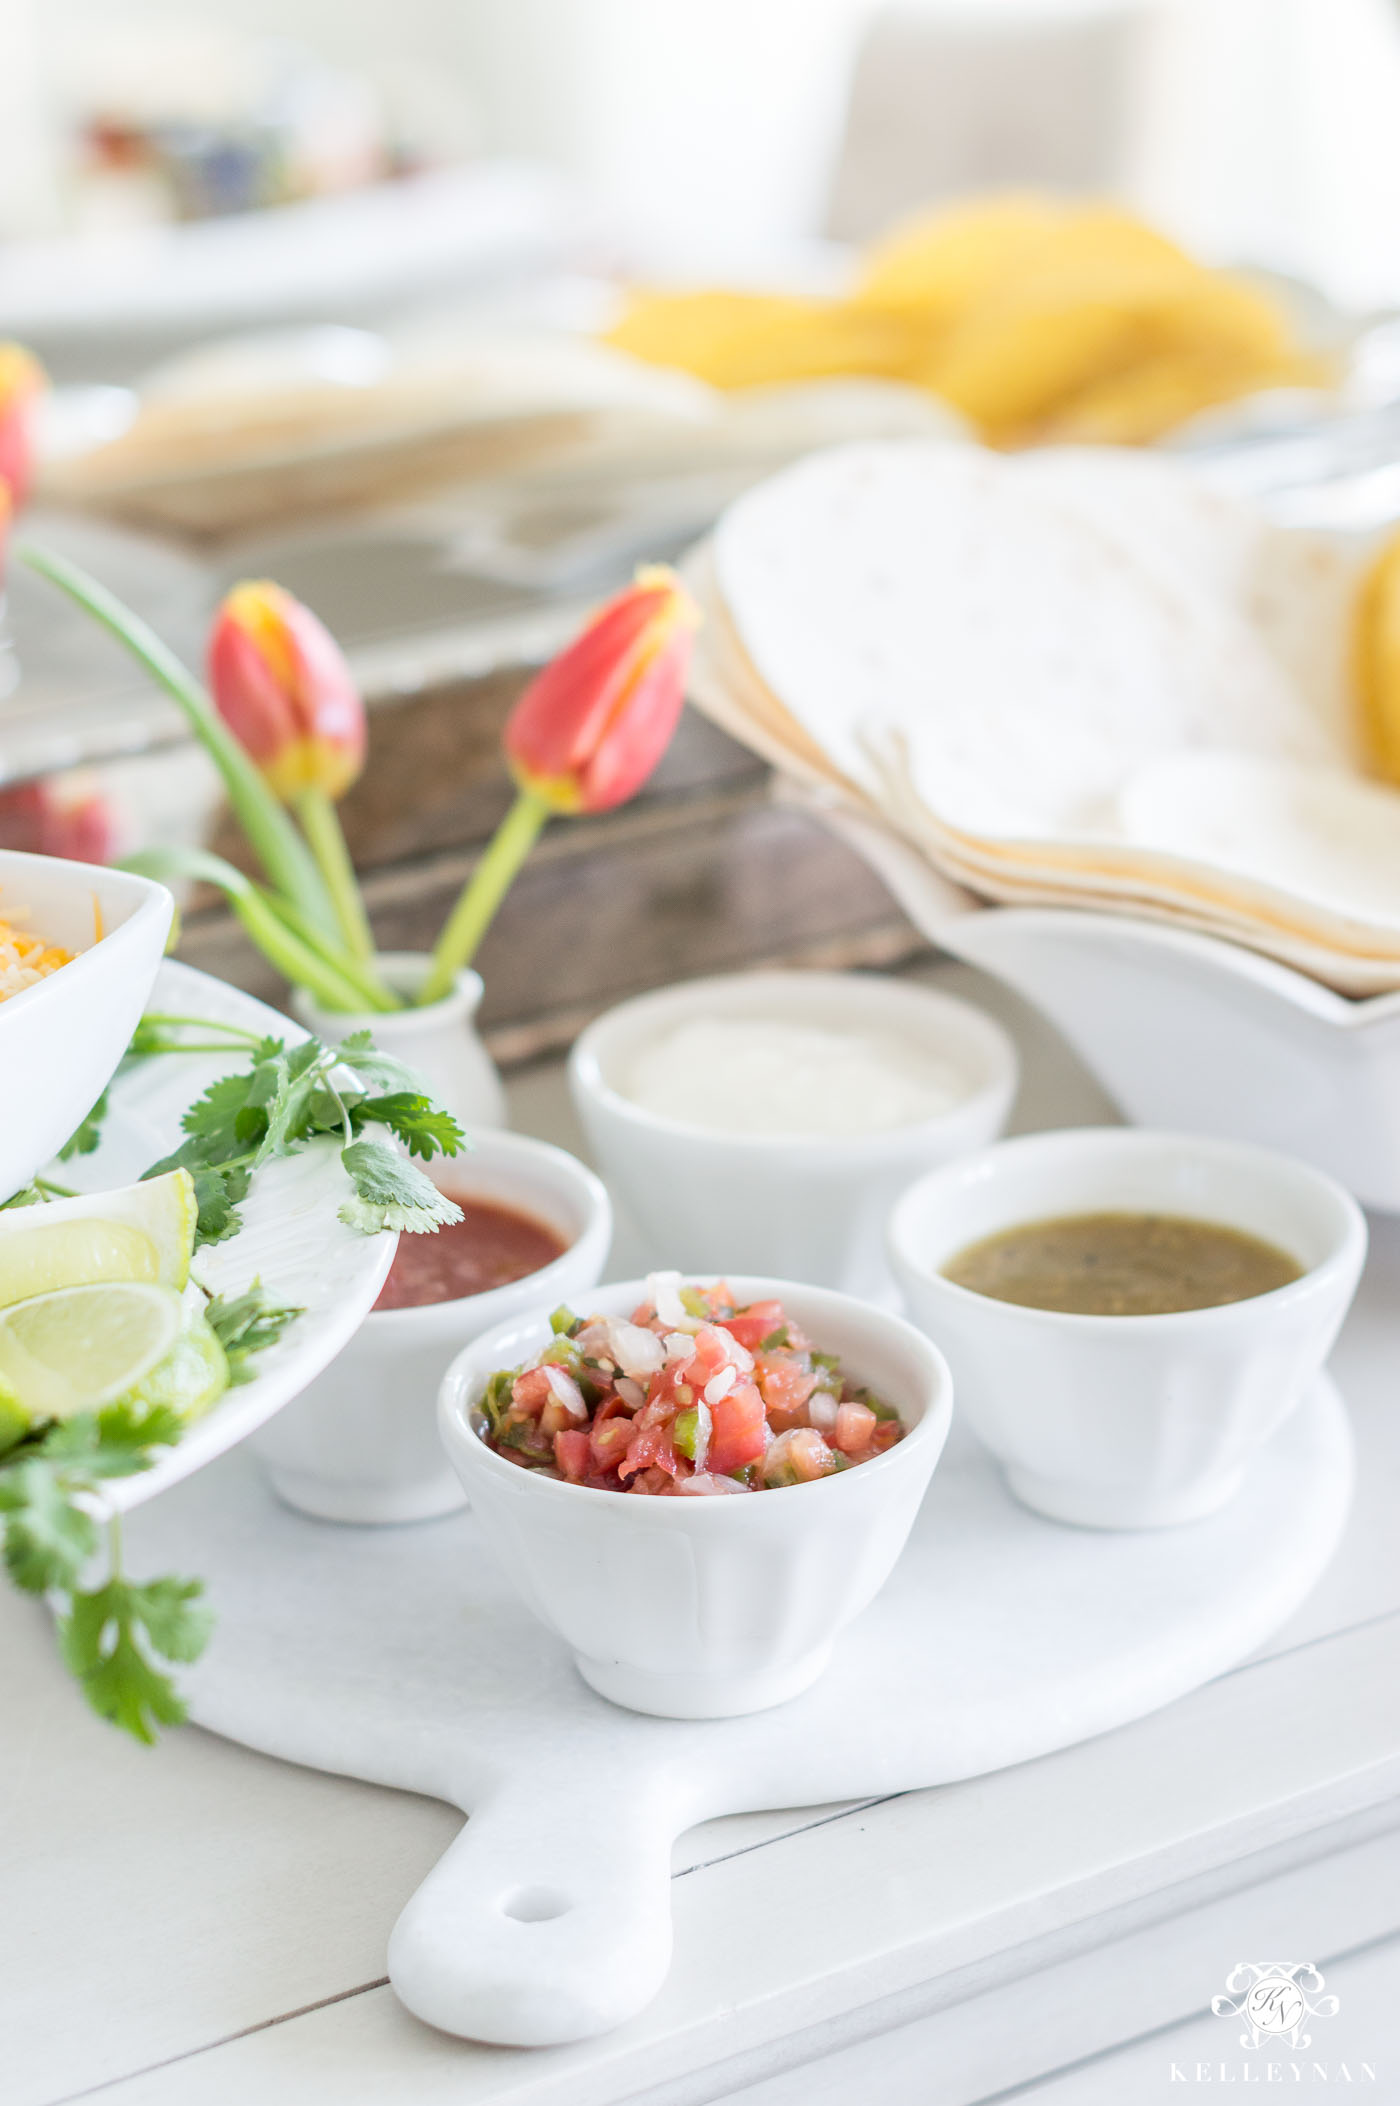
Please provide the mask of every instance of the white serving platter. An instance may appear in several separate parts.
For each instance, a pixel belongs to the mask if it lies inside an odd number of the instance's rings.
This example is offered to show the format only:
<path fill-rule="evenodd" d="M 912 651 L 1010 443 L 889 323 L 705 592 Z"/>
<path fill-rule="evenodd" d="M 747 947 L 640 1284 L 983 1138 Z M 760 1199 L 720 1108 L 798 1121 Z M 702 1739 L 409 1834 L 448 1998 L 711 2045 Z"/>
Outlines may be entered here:
<path fill-rule="evenodd" d="M 1249 1141 L 1301 1157 L 1333 1175 L 1368 1206 L 1400 1214 L 1400 992 L 1352 999 L 1240 944 L 1143 919 L 1078 908 L 987 905 L 943 876 L 895 834 L 840 803 L 784 784 L 781 796 L 818 816 L 872 864 L 921 933 L 940 948 L 1006 982 L 1050 1018 L 1133 1124 Z"/>
<path fill-rule="evenodd" d="M 236 1237 L 196 1252 L 194 1274 L 213 1292 L 236 1296 L 260 1278 L 270 1300 L 304 1312 L 258 1360 L 255 1378 L 227 1394 L 146 1472 L 103 1485 L 104 1509 L 123 1512 L 146 1502 L 234 1447 L 301 1391 L 340 1351 L 374 1303 L 398 1244 L 396 1235 L 363 1236 L 341 1224 L 337 1214 L 350 1189 L 333 1139 L 262 1168 L 241 1208 L 244 1225 Z M 136 1065 L 113 1083 L 100 1146 L 93 1154 L 50 1167 L 55 1180 L 89 1193 L 133 1182 L 179 1144 L 183 1111 L 217 1078 L 247 1064 L 234 1053 L 157 1055 Z M 310 1035 L 277 1011 L 194 969 L 167 960 L 160 968 L 146 1009 L 218 1021 L 297 1043 Z"/>
<path fill-rule="evenodd" d="M 389 1942 L 389 1976 L 407 2008 L 443 2030 L 502 2045 L 533 2046 L 596 2035 L 639 2011 L 660 1988 L 670 1961 L 670 1846 L 678 1833 L 714 1815 L 878 1795 L 982 1775 L 1082 1741 L 1152 1712 L 1243 1660 L 1293 1613 L 1327 1566 L 1346 1526 L 1354 1468 L 1346 1412 L 1325 1378 L 1258 1459 L 1240 1495 L 1222 1514 L 1181 1529 L 1119 1535 L 1061 1527 L 1017 1506 L 989 1457 L 956 1427 L 909 1546 L 885 1592 L 839 1644 L 832 1670 L 800 1700 L 752 1718 L 701 1723 L 649 1719 L 615 1709 L 581 1683 L 566 1652 L 510 1591 L 469 1513 L 409 1529 L 357 1529 L 310 1521 L 276 1504 L 247 1454 L 232 1456 L 144 1512 L 128 1533 L 133 1570 L 192 1569 L 204 1575 L 220 1620 L 212 1646 L 186 1677 L 193 1718 L 215 1732 L 291 1761 L 443 1799 L 471 1813 L 466 1829 L 403 1912 Z"/>

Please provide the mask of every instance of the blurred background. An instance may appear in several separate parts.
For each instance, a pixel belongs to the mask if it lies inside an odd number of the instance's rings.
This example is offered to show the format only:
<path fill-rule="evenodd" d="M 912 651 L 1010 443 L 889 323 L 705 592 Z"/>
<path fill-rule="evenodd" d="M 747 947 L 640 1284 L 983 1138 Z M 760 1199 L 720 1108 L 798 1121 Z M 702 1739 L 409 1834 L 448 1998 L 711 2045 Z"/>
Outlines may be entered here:
<path fill-rule="evenodd" d="M 382 729 L 345 814 L 382 943 L 415 947 L 504 806 L 496 732 L 526 672 L 641 558 L 678 555 L 743 486 L 811 446 L 848 435 L 974 429 L 1002 444 L 1048 435 L 1192 446 L 1225 483 L 1256 491 L 1281 517 L 1360 528 L 1400 514 L 1400 13 L 1388 0 L 395 0 L 186 0 L 163 9 L 119 0 L 0 0 L 0 338 L 24 343 L 47 369 L 31 530 L 89 565 L 197 663 L 211 609 L 237 577 L 273 576 L 309 602 L 344 641 Z M 1115 204 L 1213 270 L 1239 272 L 1276 304 L 1287 352 L 1247 376 L 1178 387 L 1115 424 L 1051 417 L 1026 433 L 995 430 L 933 372 L 853 341 L 847 299 L 890 228 L 923 209 L 1006 192 Z M 555 1044 L 581 1015 L 650 978 L 760 959 L 891 961 L 918 944 L 875 880 L 798 815 L 772 808 L 758 763 L 697 721 L 637 808 L 546 846 L 492 935 L 484 967 L 501 1048 Z M 173 716 L 104 639 L 13 565 L 0 633 L 0 841 L 118 854 L 138 841 L 221 839 L 216 789 Z M 268 993 L 267 973 L 214 904 L 193 899 L 184 954 Z M 654 298 L 693 287 L 795 302 L 791 308 L 676 308 Z"/>

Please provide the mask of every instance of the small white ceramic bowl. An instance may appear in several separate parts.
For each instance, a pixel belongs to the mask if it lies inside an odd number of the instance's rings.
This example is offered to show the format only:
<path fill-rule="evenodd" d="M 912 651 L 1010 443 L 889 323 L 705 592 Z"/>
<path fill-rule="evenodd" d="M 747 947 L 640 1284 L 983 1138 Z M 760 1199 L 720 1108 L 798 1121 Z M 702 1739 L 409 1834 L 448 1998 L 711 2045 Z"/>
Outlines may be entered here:
<path fill-rule="evenodd" d="M 160 964 L 173 913 L 173 900 L 164 886 L 133 874 L 42 855 L 0 851 L 0 917 L 77 954 L 67 966 L 0 1004 L 0 1090 L 5 1108 L 0 1118 L 0 1202 L 12 1195 L 48 1163 L 93 1106 L 114 1072 L 140 1016 Z"/>
<path fill-rule="evenodd" d="M 983 1146 L 1001 1131 L 1015 1093 L 1018 1070 L 1014 1046 L 1000 1026 L 973 1005 L 909 982 L 854 973 L 776 972 L 715 977 L 680 984 L 622 1003 L 595 1021 L 576 1041 L 569 1068 L 573 1097 L 596 1160 L 633 1218 L 670 1264 L 698 1272 L 720 1272 L 728 1267 L 796 1278 L 887 1301 L 894 1298 L 881 1244 L 885 1222 L 896 1195 L 919 1173 Z M 922 1122 L 855 1136 L 795 1137 L 724 1133 L 675 1121 L 642 1109 L 622 1092 L 627 1062 L 644 1040 L 684 1021 L 728 1015 L 870 1026 L 935 1050 L 966 1073 L 969 1093 L 948 1111 Z"/>
<path fill-rule="evenodd" d="M 504 1568 L 533 1611 L 572 1648 L 581 1675 L 598 1693 L 627 1708 L 666 1717 L 713 1718 L 759 1711 L 800 1694 L 828 1664 L 834 1638 L 873 1600 L 900 1555 L 947 1435 L 952 1412 L 952 1385 L 944 1358 L 909 1323 L 841 1294 L 768 1278 L 727 1274 L 739 1302 L 778 1297 L 820 1348 L 838 1353 L 851 1372 L 897 1410 L 908 1431 L 894 1447 L 872 1461 L 822 1480 L 743 1496 L 678 1498 L 625 1495 L 544 1477 L 501 1458 L 482 1440 L 476 1404 L 491 1372 L 520 1364 L 551 1336 L 543 1312 L 501 1326 L 466 1349 L 448 1371 L 439 1400 L 442 1437 L 482 1527 Z M 584 1314 L 629 1314 L 647 1298 L 646 1281 L 634 1281 L 585 1296 Z"/>
<path fill-rule="evenodd" d="M 253 1437 L 251 1444 L 283 1502 L 317 1518 L 354 1523 L 400 1523 L 432 1518 L 460 1508 L 465 1496 L 438 1438 L 435 1401 L 444 1371 L 454 1354 L 478 1335 L 525 1311 L 549 1310 L 588 1293 L 603 1271 L 612 1234 L 612 1213 L 606 1190 L 590 1171 L 565 1151 L 521 1135 L 491 1130 L 475 1135 L 472 1152 L 431 1171 L 445 1191 L 514 1208 L 553 1228 L 567 1246 L 557 1261 L 519 1280 L 474 1296 L 416 1307 L 372 1312 L 339 1356 L 312 1384 Z"/>
<path fill-rule="evenodd" d="M 1252 1457 L 1294 1409 L 1325 1361 L 1360 1279 L 1367 1239 L 1364 1218 L 1353 1199 L 1328 1176 L 1285 1156 L 1235 1143 L 1124 1128 L 1043 1133 L 1010 1141 L 920 1180 L 898 1202 L 889 1225 L 890 1256 L 914 1318 L 948 1353 L 966 1420 L 1005 1467 L 1010 1488 L 1024 1504 L 1057 1520 L 1109 1528 L 1155 1527 L 1191 1521 L 1218 1510 L 1232 1498 Z M 1273 1292 L 1218 1307 L 1156 1315 L 1105 1316 L 1047 1311 L 1002 1302 L 954 1284 L 939 1268 L 968 1244 L 1021 1223 L 1097 1211 L 1156 1211 L 1222 1224 L 1274 1242 L 1304 1267 L 1302 1278 Z"/>

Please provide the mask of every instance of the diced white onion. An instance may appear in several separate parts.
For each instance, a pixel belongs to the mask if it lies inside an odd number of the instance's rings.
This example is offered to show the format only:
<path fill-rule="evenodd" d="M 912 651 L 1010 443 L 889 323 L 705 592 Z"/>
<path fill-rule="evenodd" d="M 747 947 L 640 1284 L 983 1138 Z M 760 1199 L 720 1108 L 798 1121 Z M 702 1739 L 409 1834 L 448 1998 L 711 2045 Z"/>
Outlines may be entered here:
<path fill-rule="evenodd" d="M 747 1373 L 752 1370 L 754 1363 L 752 1354 L 726 1329 L 721 1326 L 717 1328 L 722 1349 L 729 1364 L 741 1373 Z"/>
<path fill-rule="evenodd" d="M 609 1351 L 624 1375 L 635 1379 L 648 1377 L 660 1371 L 665 1363 L 665 1349 L 661 1338 L 649 1329 L 614 1318 L 608 1318 Z"/>
<path fill-rule="evenodd" d="M 712 1405 L 717 1403 L 733 1389 L 738 1378 L 738 1370 L 731 1364 L 725 1364 L 709 1381 L 705 1386 L 704 1395 L 706 1402 Z"/>
<path fill-rule="evenodd" d="M 555 1399 L 568 1411 L 571 1417 L 581 1422 L 588 1418 L 588 1409 L 578 1384 L 563 1368 L 551 1363 L 545 1363 L 544 1371 Z"/>
<path fill-rule="evenodd" d="M 647 1278 L 647 1293 L 660 1321 L 673 1330 L 693 1333 L 699 1329 L 702 1320 L 692 1317 L 686 1309 L 680 1295 L 681 1275 L 679 1271 L 663 1271 L 650 1273 Z"/>
<path fill-rule="evenodd" d="M 711 1414 L 706 1403 L 702 1401 L 696 1405 L 697 1419 L 695 1441 L 694 1465 L 697 1471 L 703 1471 L 707 1461 L 712 1438 L 713 1426 Z"/>
<path fill-rule="evenodd" d="M 696 1349 L 694 1335 L 671 1330 L 663 1340 L 667 1362 L 687 1361 L 692 1358 Z"/>
<path fill-rule="evenodd" d="M 616 1393 L 634 1411 L 639 1409 L 646 1403 L 646 1392 L 639 1383 L 626 1377 L 619 1377 L 615 1384 Z"/>
<path fill-rule="evenodd" d="M 809 1420 L 813 1426 L 825 1433 L 835 1429 L 839 1401 L 829 1392 L 820 1389 L 813 1392 L 807 1406 Z"/>

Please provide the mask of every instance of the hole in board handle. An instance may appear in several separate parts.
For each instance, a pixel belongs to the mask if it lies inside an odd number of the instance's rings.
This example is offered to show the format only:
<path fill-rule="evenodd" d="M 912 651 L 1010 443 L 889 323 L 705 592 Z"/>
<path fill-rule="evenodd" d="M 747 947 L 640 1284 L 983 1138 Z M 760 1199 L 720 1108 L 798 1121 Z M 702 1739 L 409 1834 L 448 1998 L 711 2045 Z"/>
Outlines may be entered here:
<path fill-rule="evenodd" d="M 512 1890 L 502 1897 L 498 1905 L 502 1914 L 519 1922 L 536 1923 L 554 1920 L 568 1912 L 574 1906 L 569 1898 L 552 1889 L 542 1886 L 526 1886 Z"/>

